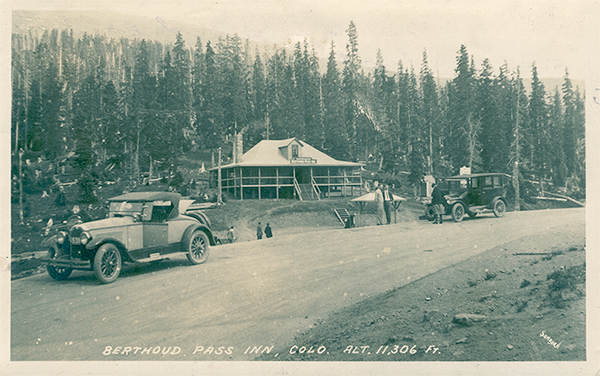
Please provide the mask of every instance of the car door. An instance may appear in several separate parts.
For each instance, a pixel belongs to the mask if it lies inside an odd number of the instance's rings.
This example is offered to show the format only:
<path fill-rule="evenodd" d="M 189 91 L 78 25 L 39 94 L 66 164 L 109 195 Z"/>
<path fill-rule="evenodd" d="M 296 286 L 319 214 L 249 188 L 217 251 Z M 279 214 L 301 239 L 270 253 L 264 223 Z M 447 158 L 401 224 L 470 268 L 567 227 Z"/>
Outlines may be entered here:
<path fill-rule="evenodd" d="M 494 176 L 484 176 L 482 183 L 482 205 L 490 205 L 496 196 L 496 190 L 494 187 Z M 497 176 L 496 178 L 496 184 L 500 184 Z"/>
<path fill-rule="evenodd" d="M 481 205 L 481 178 L 477 177 L 472 177 L 474 178 L 469 179 L 469 186 L 468 203 L 466 203 L 470 206 L 477 206 Z"/>

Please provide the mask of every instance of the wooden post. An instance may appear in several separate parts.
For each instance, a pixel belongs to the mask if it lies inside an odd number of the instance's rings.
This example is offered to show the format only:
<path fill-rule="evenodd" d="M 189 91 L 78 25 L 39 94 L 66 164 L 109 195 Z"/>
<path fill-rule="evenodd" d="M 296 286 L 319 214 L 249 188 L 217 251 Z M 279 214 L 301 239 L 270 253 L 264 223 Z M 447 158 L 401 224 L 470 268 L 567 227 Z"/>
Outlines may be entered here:
<path fill-rule="evenodd" d="M 24 153 L 22 149 L 20 149 L 19 152 L 19 189 L 20 193 L 19 200 L 19 204 L 20 224 L 23 225 L 24 223 L 23 202 L 23 183 L 22 162 L 22 157 Z"/>
<path fill-rule="evenodd" d="M 261 200 L 261 169 L 262 168 L 258 167 L 258 199 Z"/>
<path fill-rule="evenodd" d="M 217 204 L 219 205 L 223 204 L 222 197 L 222 181 L 221 162 L 221 148 L 219 148 L 218 151 L 218 191 Z"/>
<path fill-rule="evenodd" d="M 331 188 L 330 170 L 330 169 L 331 168 L 327 167 L 328 177 L 328 198 L 330 198 Z"/>
<path fill-rule="evenodd" d="M 243 200 L 243 174 L 241 166 L 240 169 L 240 199 Z"/>
<path fill-rule="evenodd" d="M 278 167 L 276 167 L 276 198 L 279 199 L 279 182 Z"/>

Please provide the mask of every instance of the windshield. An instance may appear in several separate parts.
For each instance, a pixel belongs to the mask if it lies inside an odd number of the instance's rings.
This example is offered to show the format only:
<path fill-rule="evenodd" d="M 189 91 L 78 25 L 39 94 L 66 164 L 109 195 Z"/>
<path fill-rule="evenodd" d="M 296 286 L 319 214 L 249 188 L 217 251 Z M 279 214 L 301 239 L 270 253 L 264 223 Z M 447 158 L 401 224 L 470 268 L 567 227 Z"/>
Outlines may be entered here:
<path fill-rule="evenodd" d="M 117 201 L 113 202 L 110 202 L 109 211 L 109 217 L 120 216 L 132 216 L 136 214 L 142 215 L 142 209 L 144 203 L 140 202 Z"/>

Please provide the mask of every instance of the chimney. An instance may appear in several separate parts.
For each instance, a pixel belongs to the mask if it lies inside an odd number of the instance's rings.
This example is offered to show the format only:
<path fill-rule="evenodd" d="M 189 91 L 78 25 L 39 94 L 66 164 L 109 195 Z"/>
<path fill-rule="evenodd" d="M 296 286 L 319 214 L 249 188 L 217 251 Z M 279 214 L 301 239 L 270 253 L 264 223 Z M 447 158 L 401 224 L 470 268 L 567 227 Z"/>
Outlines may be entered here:
<path fill-rule="evenodd" d="M 243 159 L 243 132 L 241 132 L 235 135 L 235 162 L 237 163 L 241 163 Z"/>

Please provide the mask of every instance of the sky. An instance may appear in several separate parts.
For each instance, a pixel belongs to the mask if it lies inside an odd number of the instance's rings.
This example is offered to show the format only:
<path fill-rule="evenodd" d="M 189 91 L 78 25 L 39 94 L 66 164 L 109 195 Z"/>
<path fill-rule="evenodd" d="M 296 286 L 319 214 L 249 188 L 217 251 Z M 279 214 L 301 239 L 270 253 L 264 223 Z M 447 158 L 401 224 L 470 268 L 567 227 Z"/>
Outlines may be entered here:
<path fill-rule="evenodd" d="M 583 80 L 595 64 L 594 57 L 598 57 L 600 32 L 600 2 L 596 0 L 414 0 L 245 0 L 165 0 L 1 0 L 12 9 L 33 9 L 106 10 L 158 19 L 186 22 L 261 42 L 289 47 L 306 38 L 321 58 L 327 58 L 333 41 L 338 60 L 342 62 L 346 53 L 347 31 L 350 20 L 354 22 L 358 31 L 359 53 L 365 67 L 374 67 L 379 48 L 387 70 L 395 73 L 400 59 L 404 66 L 419 71 L 425 49 L 429 64 L 434 74 L 444 78 L 454 78 L 455 58 L 462 43 L 478 67 L 487 57 L 496 73 L 505 60 L 511 71 L 520 68 L 522 76 L 529 78 L 534 61 L 541 77 L 564 77 L 566 67 L 571 78 Z"/>
<path fill-rule="evenodd" d="M 115 11 L 192 23 L 254 40 L 286 46 L 307 39 L 320 57 L 328 58 L 331 40 L 335 42 L 338 59 L 342 61 L 346 53 L 347 29 L 351 20 L 358 30 L 359 54 L 365 66 L 375 66 L 377 50 L 380 48 L 387 71 L 396 71 L 400 59 L 405 67 L 413 67 L 418 72 L 422 62 L 423 53 L 426 49 L 430 67 L 437 76 L 453 78 L 457 52 L 463 43 L 479 68 L 484 59 L 489 59 L 495 71 L 506 61 L 511 71 L 519 67 L 523 76 L 529 76 L 534 61 L 541 77 L 563 77 L 567 67 L 571 78 L 585 79 L 591 49 L 598 50 L 599 3 L 595 1 L 521 1 L 504 0 L 470 1 L 439 0 L 405 1 L 381 0 L 377 1 L 249 0 L 222 0 L 218 1 L 184 1 L 154 2 L 122 1 L 111 3 L 110 8 Z M 108 6 L 108 2 L 92 1 L 79 1 L 78 3 Z"/>

